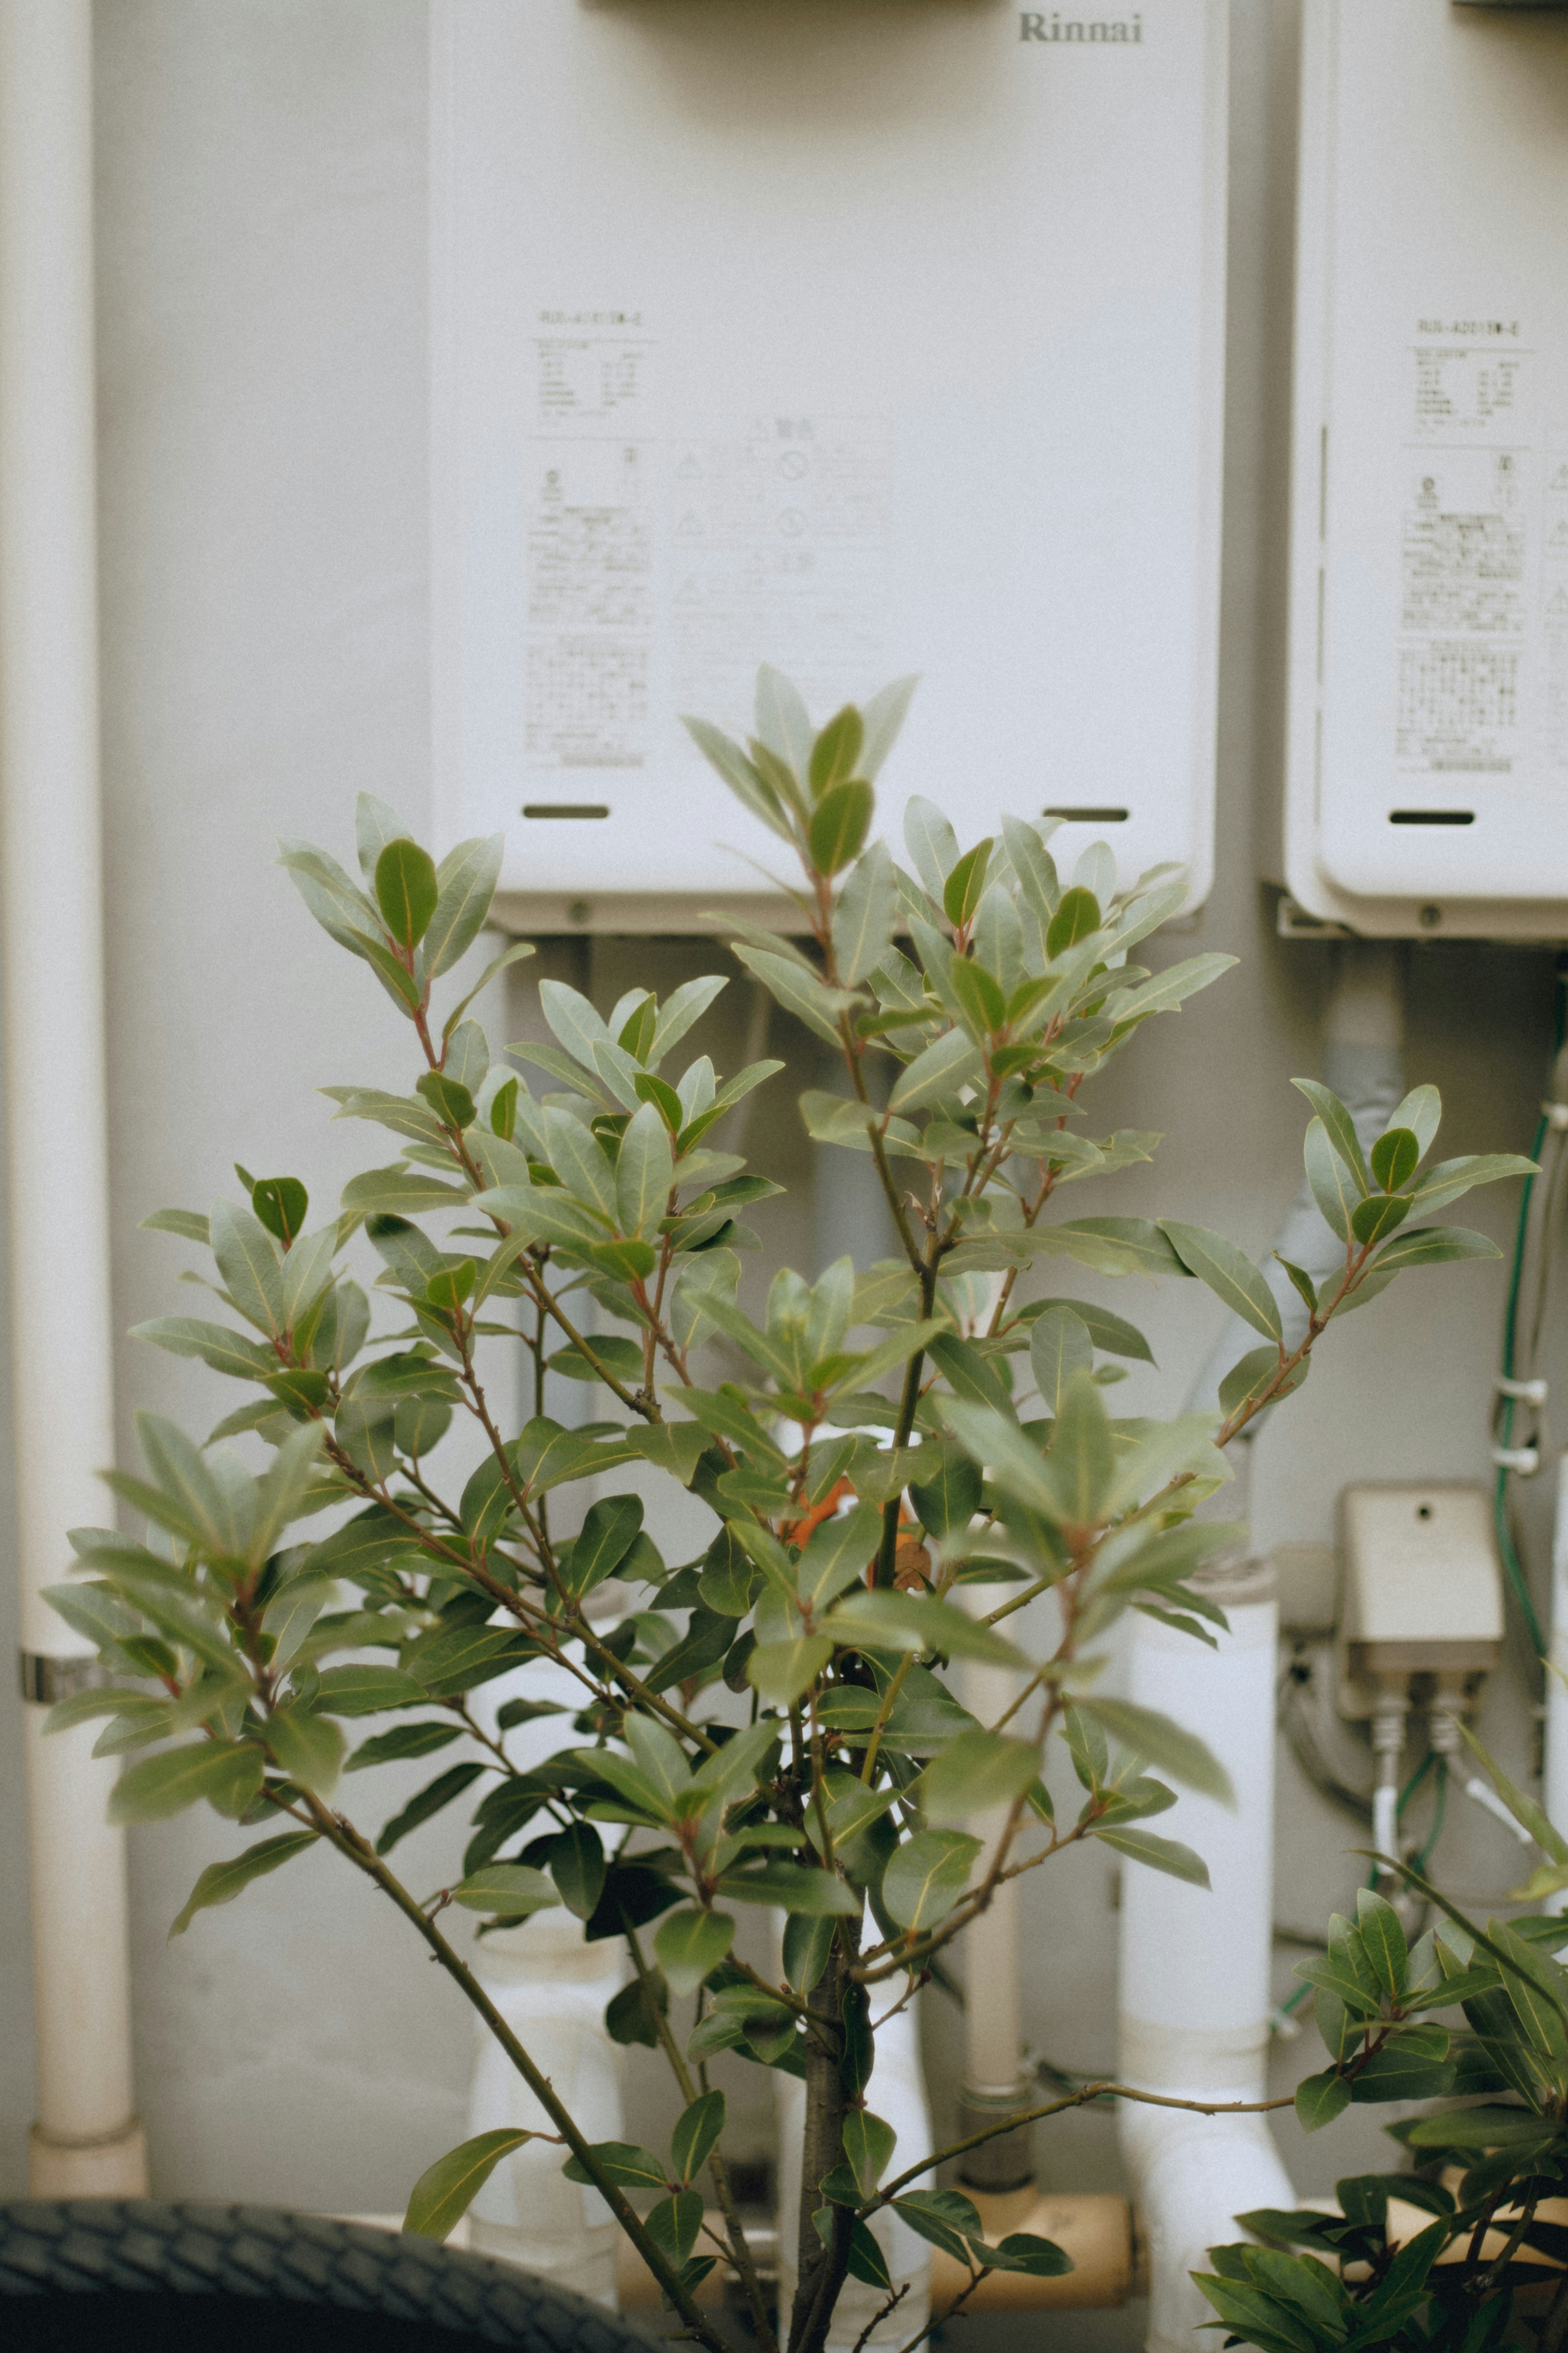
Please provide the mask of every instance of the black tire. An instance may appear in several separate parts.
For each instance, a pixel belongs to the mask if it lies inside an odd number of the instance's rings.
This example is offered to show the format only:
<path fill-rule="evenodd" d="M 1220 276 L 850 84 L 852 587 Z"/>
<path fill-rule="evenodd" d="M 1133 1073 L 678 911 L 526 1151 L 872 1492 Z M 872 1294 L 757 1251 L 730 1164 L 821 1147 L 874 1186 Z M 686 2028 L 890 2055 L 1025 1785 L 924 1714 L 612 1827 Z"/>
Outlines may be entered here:
<path fill-rule="evenodd" d="M 647 2353 L 648 2339 L 602 2308 L 503 2263 L 373 2228 L 271 2209 L 136 2200 L 0 2202 L 0 2345 L 11 2353 L 457 2353 L 461 2342 L 521 2348 L 521 2353 Z"/>

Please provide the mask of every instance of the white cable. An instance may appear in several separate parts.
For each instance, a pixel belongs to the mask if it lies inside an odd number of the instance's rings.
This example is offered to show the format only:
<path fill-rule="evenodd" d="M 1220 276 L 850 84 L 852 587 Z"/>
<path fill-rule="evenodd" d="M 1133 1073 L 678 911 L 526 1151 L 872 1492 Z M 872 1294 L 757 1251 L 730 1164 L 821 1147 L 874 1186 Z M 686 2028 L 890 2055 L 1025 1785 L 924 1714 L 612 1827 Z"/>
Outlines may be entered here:
<path fill-rule="evenodd" d="M 1503 1801 L 1491 1788 L 1479 1778 L 1468 1778 L 1463 1785 L 1466 1795 L 1501 1821 L 1523 1845 L 1529 1846 L 1533 1843 L 1531 1836 L 1515 1819 Z"/>

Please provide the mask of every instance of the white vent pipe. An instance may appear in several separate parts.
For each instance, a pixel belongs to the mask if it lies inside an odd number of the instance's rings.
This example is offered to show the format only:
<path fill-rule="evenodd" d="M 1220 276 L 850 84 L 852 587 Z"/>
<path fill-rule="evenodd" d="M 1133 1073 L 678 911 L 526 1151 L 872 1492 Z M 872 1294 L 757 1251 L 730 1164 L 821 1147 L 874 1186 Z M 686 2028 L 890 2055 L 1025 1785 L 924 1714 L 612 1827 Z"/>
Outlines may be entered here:
<path fill-rule="evenodd" d="M 587 1941 L 584 1924 L 563 1908 L 546 1910 L 520 1926 L 479 1938 L 470 1963 L 489 1996 L 592 2141 L 623 2138 L 624 2055 L 603 2022 L 605 2007 L 625 1982 L 627 1960 L 619 1936 Z M 531 2141 L 504 2159 L 475 2198 L 469 2214 L 469 2244 L 616 2310 L 619 2226 L 599 2192 L 564 2179 L 561 2148 L 545 2139 Z M 511 1699 L 552 1705 L 562 1711 L 522 1723 L 507 1733 L 507 1753 L 521 1770 L 532 1769 L 561 1750 L 587 1693 L 569 1669 L 538 1659 L 495 1679 L 475 1696 L 475 1716 L 494 1737 L 500 1707 Z M 468 2130 L 472 2135 L 506 2126 L 549 2131 L 549 2119 L 510 2062 L 480 2021 L 470 2084 Z M 534 1827 L 552 1827 L 545 1816 Z"/>
<path fill-rule="evenodd" d="M 43 1740 L 45 1705 L 85 1680 L 88 1649 L 38 1598 L 69 1567 L 63 1530 L 106 1516 L 99 1472 L 113 1461 L 100 841 L 90 0 L 0 0 L 0 752 L 14 1421 L 34 1960 L 37 2102 L 29 2178 L 37 2195 L 138 2194 L 145 2190 L 145 2156 L 132 2105 L 124 1839 L 104 1820 L 115 1765 L 92 1759 L 93 1726 Z"/>
<path fill-rule="evenodd" d="M 1131 1623 L 1129 1694 L 1196 1730 L 1228 1767 L 1238 1795 L 1236 1812 L 1185 1795 L 1168 1826 L 1209 1862 L 1212 1894 L 1134 1865 L 1124 1873 L 1121 1916 L 1121 2076 L 1131 2084 L 1180 2097 L 1242 2101 L 1264 2097 L 1269 2017 L 1277 1612 L 1271 1572 L 1251 1561 L 1243 1543 L 1213 1581 L 1232 1629 L 1215 1651 L 1140 1615 Z M 1197 2353 L 1194 2330 L 1211 2316 L 1188 2275 L 1211 2245 L 1236 2237 L 1236 2214 L 1254 2207 L 1293 2204 L 1294 2193 L 1262 2116 L 1215 2117 L 1124 2104 L 1121 2143 L 1149 2250 L 1152 2353 Z M 1384 944 L 1341 944 L 1324 1027 L 1324 1078 L 1349 1107 L 1364 1148 L 1379 1134 L 1404 1093 L 1399 951 Z M 1274 1248 L 1316 1275 L 1331 1272 L 1343 1254 L 1303 1183 L 1289 1208 Z M 1258 1342 L 1249 1325 L 1231 1317 L 1193 1389 L 1191 1404 L 1212 1409 L 1224 1372 Z M 1265 1266 L 1292 1345 L 1305 1331 L 1305 1310 L 1280 1266 Z M 1209 1507 L 1223 1517 L 1246 1517 L 1251 1440 L 1237 1442 L 1237 1483 Z"/>
<path fill-rule="evenodd" d="M 1548 1638 L 1549 1670 L 1545 1679 L 1545 1729 L 1542 1801 L 1548 1819 L 1559 1832 L 1568 1837 L 1568 1452 L 1559 1457 L 1552 1549 Z M 1568 1889 L 1546 1898 L 1542 1909 L 1550 1914 L 1568 1910 Z"/>

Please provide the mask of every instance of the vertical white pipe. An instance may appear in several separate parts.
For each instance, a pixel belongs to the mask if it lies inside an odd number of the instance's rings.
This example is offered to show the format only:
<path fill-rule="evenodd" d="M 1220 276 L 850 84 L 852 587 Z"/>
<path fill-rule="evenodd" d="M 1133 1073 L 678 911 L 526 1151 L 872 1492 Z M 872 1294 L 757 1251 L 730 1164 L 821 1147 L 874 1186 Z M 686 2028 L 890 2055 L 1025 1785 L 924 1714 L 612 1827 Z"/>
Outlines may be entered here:
<path fill-rule="evenodd" d="M 85 1648 L 39 1598 L 68 1567 L 64 1529 L 106 1516 L 99 1472 L 113 1457 L 106 1148 L 99 776 L 90 0 L 0 0 L 0 803 L 4 822 L 3 910 L 15 1453 L 28 1787 L 37 2109 L 32 2139 L 32 2185 L 39 2194 L 138 2193 L 146 2187 L 142 2137 L 132 2113 L 124 1841 L 104 1822 L 114 1766 L 91 1759 L 92 1728 L 44 1741 L 43 1705 L 80 1677 Z"/>
<path fill-rule="evenodd" d="M 1559 1458 L 1552 1563 L 1551 1605 L 1548 1641 L 1549 1671 L 1545 1679 L 1545 1733 L 1543 1778 L 1543 1806 L 1550 1822 L 1563 1835 L 1568 1837 L 1568 1452 Z M 1542 1909 L 1553 1913 L 1568 1910 L 1567 1889 L 1547 1899 Z"/>
<path fill-rule="evenodd" d="M 1017 1883 L 1005 1882 L 964 1936 L 966 2062 L 960 2123 L 961 2137 L 992 2121 L 998 2106 L 1016 2108 L 1027 2105 L 1022 2076 L 1023 2041 Z M 989 2189 L 1018 2188 L 1030 2175 L 1028 2132 L 1027 2127 L 984 2145 L 961 2164 L 961 2178 L 973 2185 Z M 985 1726 L 998 1723 L 1017 1697 L 1020 1679 L 1011 1669 L 972 1661 L 963 1669 L 963 1694 L 967 1709 Z M 1003 1806 L 971 1817 L 965 1827 L 984 1842 L 973 1873 L 977 1879 L 990 1868 L 1011 1811 Z M 1010 1597 L 1007 1587 L 966 1584 L 957 1590 L 969 1614 L 981 1618 Z"/>
<path fill-rule="evenodd" d="M 1231 1626 L 1215 1651 L 1142 1616 L 1133 1620 L 1129 1696 L 1164 1712 L 1200 1736 L 1228 1770 L 1239 1799 L 1235 1809 L 1187 1793 L 1158 1827 L 1199 1852 L 1210 1869 L 1210 1892 L 1132 1863 L 1122 1871 L 1121 2070 L 1130 2084 L 1177 2097 L 1243 2102 L 1264 2097 L 1269 2025 L 1277 1609 L 1271 1571 L 1250 1571 L 1215 1590 Z M 1261 2116 L 1218 2117 L 1123 2104 L 1121 2144 L 1149 2248 L 1151 2284 L 1150 2347 L 1159 2353 L 1190 2352 L 1207 2309 L 1187 2274 L 1205 2266 L 1206 2247 L 1239 2237 L 1235 2214 L 1262 2205 L 1292 2205 L 1294 2193 Z"/>

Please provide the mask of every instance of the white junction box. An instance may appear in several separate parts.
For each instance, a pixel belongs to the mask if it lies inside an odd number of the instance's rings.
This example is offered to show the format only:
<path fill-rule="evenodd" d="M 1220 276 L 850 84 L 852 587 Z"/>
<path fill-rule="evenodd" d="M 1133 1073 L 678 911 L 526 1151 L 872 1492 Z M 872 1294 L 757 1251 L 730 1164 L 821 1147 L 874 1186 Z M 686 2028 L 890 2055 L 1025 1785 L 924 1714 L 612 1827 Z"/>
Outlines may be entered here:
<path fill-rule="evenodd" d="M 1289 748 L 1283 835 L 1277 877 L 1308 914 L 1370 934 L 1542 938 L 1568 935 L 1568 13 L 1412 0 L 1305 0 L 1298 240 Z"/>
<path fill-rule="evenodd" d="M 1343 1580 L 1338 1639 L 1338 1694 L 1341 1713 L 1353 1718 L 1373 1715 L 1382 1682 L 1430 1674 L 1464 1688 L 1495 1665 L 1504 1631 L 1503 1595 L 1489 1493 L 1484 1487 L 1441 1482 L 1415 1485 L 1359 1484 L 1346 1488 L 1342 1498 Z"/>
<path fill-rule="evenodd" d="M 784 853 L 704 766 L 679 723 L 687 712 L 749 734 L 753 678 L 764 659 L 796 680 L 818 719 L 910 671 L 922 680 L 886 783 L 881 821 L 895 839 L 909 794 L 942 800 L 967 840 L 994 828 L 1000 812 L 1064 811 L 1067 861 L 1098 836 L 1113 843 L 1124 881 L 1156 861 L 1186 863 L 1198 904 L 1211 871 L 1223 380 L 1226 12 L 1225 0 L 1153 0 L 1090 16 L 979 0 L 434 0 L 432 91 L 435 729 L 437 828 L 444 839 L 504 828 L 503 892 L 589 927 L 616 928 L 768 889 Z"/>

